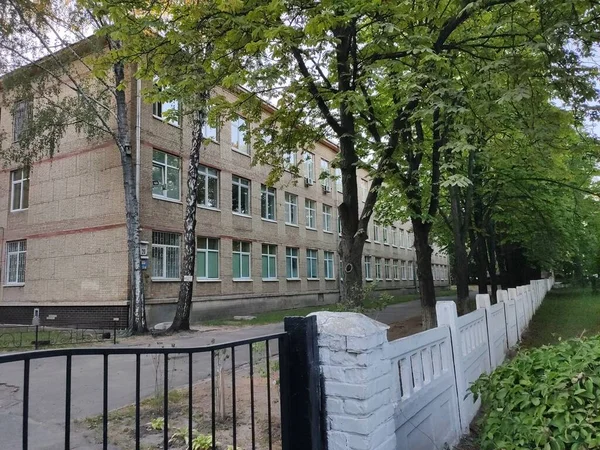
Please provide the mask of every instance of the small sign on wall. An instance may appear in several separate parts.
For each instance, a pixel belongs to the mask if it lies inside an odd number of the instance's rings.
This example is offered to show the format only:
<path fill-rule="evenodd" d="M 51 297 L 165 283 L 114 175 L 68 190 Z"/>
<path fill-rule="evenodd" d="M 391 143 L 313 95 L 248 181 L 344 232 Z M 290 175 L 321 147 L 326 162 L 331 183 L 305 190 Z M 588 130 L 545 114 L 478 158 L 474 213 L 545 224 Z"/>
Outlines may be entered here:
<path fill-rule="evenodd" d="M 141 259 L 141 270 L 147 270 L 148 266 L 148 259 Z"/>
<path fill-rule="evenodd" d="M 145 257 L 143 256 L 147 257 L 148 255 L 148 242 L 146 241 L 140 241 L 140 256 Z"/>
<path fill-rule="evenodd" d="M 192 282 L 193 280 L 193 276 L 191 275 L 186 275 L 183 277 L 183 281 L 186 282 Z"/>

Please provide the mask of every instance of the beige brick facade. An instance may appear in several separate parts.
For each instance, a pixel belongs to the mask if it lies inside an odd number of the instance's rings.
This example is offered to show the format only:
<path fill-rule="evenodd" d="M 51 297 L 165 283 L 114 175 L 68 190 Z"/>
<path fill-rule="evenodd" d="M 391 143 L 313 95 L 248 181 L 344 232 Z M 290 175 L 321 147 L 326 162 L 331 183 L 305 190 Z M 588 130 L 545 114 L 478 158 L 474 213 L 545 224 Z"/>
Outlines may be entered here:
<path fill-rule="evenodd" d="M 128 296 L 128 271 L 121 168 L 118 151 L 112 141 L 92 142 L 70 130 L 55 157 L 34 164 L 30 172 L 29 207 L 21 211 L 11 211 L 11 168 L 0 171 L 0 230 L 3 246 L 1 271 L 2 281 L 0 307 L 45 306 L 126 306 Z M 317 143 L 314 148 L 316 182 L 306 187 L 302 178 L 294 179 L 288 172 L 276 186 L 276 221 L 261 219 L 261 186 L 270 171 L 268 167 L 252 166 L 251 156 L 232 150 L 230 122 L 223 122 L 220 127 L 217 142 L 211 142 L 202 151 L 200 162 L 219 171 L 219 203 L 216 209 L 198 208 L 197 236 L 219 239 L 219 280 L 195 280 L 193 318 L 256 312 L 269 308 L 284 308 L 335 301 L 339 292 L 339 260 L 335 254 L 333 279 L 324 279 L 324 252 L 336 252 L 338 240 L 337 225 L 337 206 L 341 197 L 333 181 L 331 191 L 325 193 L 318 178 L 321 158 L 331 162 L 335 156 L 335 148 L 329 143 Z M 178 293 L 178 282 L 152 279 L 152 247 L 153 231 L 181 234 L 183 225 L 187 162 L 186 152 L 191 140 L 191 131 L 184 121 L 180 128 L 152 116 L 152 105 L 142 104 L 141 118 L 140 177 L 139 181 L 142 240 L 148 242 L 148 265 L 144 277 L 150 324 L 168 318 Z M 393 260 L 398 260 L 398 279 L 378 280 L 378 289 L 396 292 L 415 289 L 416 281 L 400 275 L 400 261 L 415 261 L 414 250 L 392 243 L 392 231 L 389 227 L 387 244 L 374 242 L 373 236 L 365 247 L 365 255 L 372 257 L 371 270 L 375 279 L 375 258 L 382 258 L 382 277 L 386 259 L 392 272 Z M 179 198 L 167 200 L 153 197 L 153 150 L 176 156 L 180 161 Z M 7 242 L 26 240 L 26 265 L 23 283 L 7 282 Z M 251 242 L 250 280 L 236 281 L 232 275 L 232 244 L 234 240 Z M 232 179 L 235 175 L 250 180 L 250 215 L 232 213 Z M 262 280 L 262 244 L 277 245 L 277 280 Z M 298 196 L 298 223 L 295 227 L 284 222 L 284 197 L 287 192 Z M 299 278 L 288 281 L 286 274 L 286 247 L 298 248 Z M 318 250 L 318 280 L 307 279 L 306 249 Z M 448 260 L 444 254 L 434 254 L 434 265 L 441 267 L 438 285 L 448 285 Z M 305 199 L 316 201 L 316 230 L 305 227 Z M 10 133 L 12 125 L 11 106 L 4 104 L 0 117 L 0 129 Z M 323 230 L 323 204 L 332 207 L 331 233 Z M 130 101 L 132 139 L 135 135 L 136 112 L 135 101 Z M 409 231 L 409 224 L 396 224 L 396 239 L 400 241 L 400 230 Z M 129 99 L 135 99 L 135 82 Z"/>

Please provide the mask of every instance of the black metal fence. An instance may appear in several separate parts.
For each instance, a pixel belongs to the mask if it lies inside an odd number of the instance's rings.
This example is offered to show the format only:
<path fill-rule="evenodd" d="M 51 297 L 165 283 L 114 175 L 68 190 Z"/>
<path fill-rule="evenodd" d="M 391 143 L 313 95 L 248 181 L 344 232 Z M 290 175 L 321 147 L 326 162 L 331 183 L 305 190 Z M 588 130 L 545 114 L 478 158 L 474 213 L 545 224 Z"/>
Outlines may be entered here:
<path fill-rule="evenodd" d="M 114 322 L 103 324 L 96 323 L 90 324 L 85 324 L 81 323 L 76 325 L 55 327 L 53 326 L 0 325 L 0 350 L 31 349 L 39 349 L 45 347 L 60 347 L 82 345 L 98 342 L 104 342 L 116 344 L 119 333 L 124 332 L 118 322 Z"/>
<path fill-rule="evenodd" d="M 289 384 L 288 334 L 284 332 L 239 341 L 192 348 L 88 348 L 54 349 L 0 355 L 0 381 L 22 386 L 22 426 L 21 445 L 23 450 L 28 450 L 33 439 L 29 432 L 32 394 L 32 381 L 30 375 L 34 364 L 38 368 L 51 360 L 55 366 L 58 360 L 64 360 L 64 393 L 59 394 L 64 400 L 64 449 L 71 449 L 72 425 L 75 419 L 71 414 L 72 407 L 78 399 L 73 396 L 74 364 L 80 362 L 80 357 L 101 358 L 100 372 L 94 382 L 102 399 L 102 412 L 98 419 L 98 440 L 105 450 L 109 445 L 109 425 L 114 426 L 109 414 L 109 394 L 114 386 L 109 385 L 112 364 L 117 364 L 119 357 L 128 356 L 134 360 L 135 373 L 130 374 L 135 378 L 135 400 L 132 406 L 131 416 L 133 424 L 130 446 L 139 449 L 144 425 L 141 421 L 141 410 L 143 403 L 141 381 L 143 371 L 142 358 L 146 355 L 157 357 L 160 364 L 155 373 L 162 372 L 162 414 L 160 426 L 162 433 L 162 445 L 164 449 L 172 448 L 173 436 L 170 419 L 169 396 L 174 394 L 176 388 L 187 388 L 183 402 L 187 402 L 187 436 L 179 436 L 185 443 L 185 448 L 196 448 L 191 445 L 197 437 L 194 425 L 194 410 L 199 406 L 194 397 L 197 392 L 192 387 L 200 381 L 205 383 L 210 401 L 210 428 L 208 433 L 212 450 L 223 448 L 217 446 L 217 426 L 223 426 L 218 417 L 218 401 L 222 402 L 225 397 L 218 399 L 220 382 L 224 386 L 223 378 L 227 378 L 229 409 L 227 425 L 230 429 L 232 449 L 288 449 L 289 431 Z M 240 391 L 238 373 L 243 369 L 246 375 L 242 378 L 248 395 L 249 382 L 250 433 L 244 432 L 246 440 L 243 444 L 238 434 L 239 402 L 235 397 Z M 259 439 L 256 423 L 258 413 L 254 379 L 259 376 L 266 379 L 266 411 L 261 409 L 260 414 L 266 415 L 266 435 Z M 3 371 L 10 363 L 23 365 L 20 380 L 6 380 L 10 370 Z M 169 381 L 175 372 L 170 372 L 170 364 L 178 364 L 179 385 L 175 386 Z M 37 408 L 43 402 L 44 398 L 35 398 Z M 280 435 L 274 436 L 277 425 L 281 427 Z M 279 398 L 277 404 L 272 400 L 275 395 Z M 256 373 L 259 361 L 261 374 Z M 75 376 L 82 376 L 78 369 Z"/>

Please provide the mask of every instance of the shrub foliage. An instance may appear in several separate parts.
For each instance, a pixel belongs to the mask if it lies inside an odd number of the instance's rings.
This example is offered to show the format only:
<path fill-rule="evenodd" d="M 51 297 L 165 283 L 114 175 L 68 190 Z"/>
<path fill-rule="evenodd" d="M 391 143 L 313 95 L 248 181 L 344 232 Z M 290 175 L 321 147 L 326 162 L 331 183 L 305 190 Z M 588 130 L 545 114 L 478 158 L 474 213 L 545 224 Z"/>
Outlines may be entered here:
<path fill-rule="evenodd" d="M 573 339 L 558 344 L 520 352 L 512 361 L 497 368 L 492 374 L 483 376 L 470 388 L 476 397 L 481 397 L 483 408 L 481 435 L 481 449 L 526 450 L 534 449 L 553 450 L 584 450 L 600 448 L 600 336 L 587 339 Z"/>

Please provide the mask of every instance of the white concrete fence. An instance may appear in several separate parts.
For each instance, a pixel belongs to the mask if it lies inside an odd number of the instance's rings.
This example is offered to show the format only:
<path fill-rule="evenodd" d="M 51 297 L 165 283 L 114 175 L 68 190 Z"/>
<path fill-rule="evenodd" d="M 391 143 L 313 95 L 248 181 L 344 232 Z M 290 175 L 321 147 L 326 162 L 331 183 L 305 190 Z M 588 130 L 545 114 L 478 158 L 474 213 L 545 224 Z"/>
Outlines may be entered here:
<path fill-rule="evenodd" d="M 321 312 L 316 313 L 320 364 L 325 403 L 326 430 L 328 450 L 439 450 L 452 448 L 467 431 L 480 406 L 479 400 L 475 403 L 468 387 L 482 374 L 490 372 L 503 362 L 509 350 L 517 344 L 554 281 L 554 279 L 533 280 L 529 285 L 497 292 L 498 303 L 491 306 L 488 294 L 477 296 L 477 310 L 458 318 L 455 302 L 443 301 L 436 303 L 438 327 L 389 343 L 386 335 L 388 327 L 361 314 Z"/>

